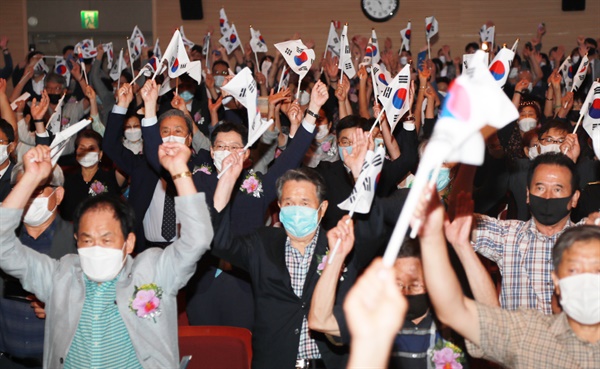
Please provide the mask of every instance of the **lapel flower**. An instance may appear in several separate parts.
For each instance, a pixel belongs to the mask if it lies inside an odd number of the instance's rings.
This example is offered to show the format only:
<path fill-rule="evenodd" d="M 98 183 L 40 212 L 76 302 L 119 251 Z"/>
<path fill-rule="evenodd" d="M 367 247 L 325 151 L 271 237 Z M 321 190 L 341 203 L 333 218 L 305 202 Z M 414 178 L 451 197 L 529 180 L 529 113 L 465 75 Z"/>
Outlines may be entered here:
<path fill-rule="evenodd" d="M 197 112 L 195 113 L 193 118 L 195 122 L 199 122 L 201 118 L 201 116 L 199 112 Z"/>
<path fill-rule="evenodd" d="M 462 363 L 464 359 L 464 354 L 460 348 L 448 341 L 441 339 L 436 343 L 431 360 L 435 366 L 435 369 L 463 369 Z"/>
<path fill-rule="evenodd" d="M 212 174 L 212 168 L 209 164 L 205 163 L 200 166 L 195 168 L 193 172 L 193 174 L 197 173 L 198 172 L 202 172 L 208 175 Z"/>
<path fill-rule="evenodd" d="M 139 287 L 135 286 L 133 297 L 130 300 L 130 310 L 136 313 L 137 316 L 144 319 L 152 319 L 156 324 L 156 317 L 161 315 L 160 305 L 162 296 L 162 288 L 153 283 L 151 284 L 146 284 Z"/>
<path fill-rule="evenodd" d="M 328 141 L 326 141 L 322 143 L 321 146 L 322 151 L 326 153 L 327 152 L 331 149 L 331 143 Z"/>
<path fill-rule="evenodd" d="M 325 254 L 323 255 L 317 255 L 318 266 L 317 267 L 317 273 L 322 276 L 322 273 L 325 268 L 327 262 L 329 250 L 327 249 Z M 342 272 L 340 274 L 340 281 L 344 281 L 345 274 L 348 270 L 345 264 L 344 263 Z"/>
<path fill-rule="evenodd" d="M 65 126 L 69 124 L 70 120 L 68 117 L 64 117 L 64 115 L 61 120 L 61 125 Z"/>
<path fill-rule="evenodd" d="M 97 180 L 93 180 L 95 181 L 90 185 L 88 193 L 88 195 L 95 196 L 99 194 L 104 193 L 108 191 L 108 187 L 106 186 L 101 182 Z"/>
<path fill-rule="evenodd" d="M 260 198 L 263 192 L 262 183 L 255 172 L 252 170 L 250 170 L 242 184 L 240 188 L 240 192 L 250 194 L 256 198 Z"/>

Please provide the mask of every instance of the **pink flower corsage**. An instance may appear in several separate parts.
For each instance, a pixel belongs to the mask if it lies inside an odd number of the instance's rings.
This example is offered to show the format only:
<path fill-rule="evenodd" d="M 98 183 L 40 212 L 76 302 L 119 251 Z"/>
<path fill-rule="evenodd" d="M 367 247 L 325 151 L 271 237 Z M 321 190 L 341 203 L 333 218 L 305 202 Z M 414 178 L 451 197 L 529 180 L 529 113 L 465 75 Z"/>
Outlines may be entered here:
<path fill-rule="evenodd" d="M 325 254 L 326 255 L 317 255 L 318 266 L 317 267 L 317 272 L 320 276 L 321 275 L 327 263 L 328 256 L 329 250 L 327 250 Z M 342 272 L 340 274 L 340 281 L 344 281 L 344 279 L 345 275 L 348 270 L 345 264 L 344 263 Z"/>
<path fill-rule="evenodd" d="M 254 171 L 250 170 L 248 174 L 240 187 L 240 191 L 244 193 L 250 194 L 256 198 L 260 198 L 263 192 L 262 183 Z"/>
<path fill-rule="evenodd" d="M 212 169 L 210 165 L 205 163 L 198 167 L 196 167 L 193 173 L 195 174 L 197 172 L 202 172 L 208 175 L 212 174 Z"/>
<path fill-rule="evenodd" d="M 131 311 L 135 312 L 138 317 L 145 319 L 152 319 L 156 324 L 156 318 L 161 315 L 160 305 L 162 296 L 162 288 L 153 283 L 151 284 L 146 284 L 139 287 L 135 286 L 134 295 L 131 299 L 129 307 Z"/>
<path fill-rule="evenodd" d="M 433 351 L 433 355 L 431 359 L 436 369 L 463 369 L 462 363 L 464 359 L 464 354 L 461 349 L 452 343 L 448 341 L 443 340 L 439 340 L 436 345 Z"/>
<path fill-rule="evenodd" d="M 328 152 L 331 148 L 331 143 L 328 141 L 326 141 L 321 144 L 321 148 L 323 152 Z"/>
<path fill-rule="evenodd" d="M 197 112 L 195 113 L 193 118 L 195 122 L 199 122 L 201 118 L 201 116 L 199 112 Z"/>
<path fill-rule="evenodd" d="M 106 186 L 101 182 L 97 180 L 93 180 L 95 181 L 90 185 L 89 189 L 88 194 L 92 196 L 92 197 L 108 191 L 108 186 Z"/>

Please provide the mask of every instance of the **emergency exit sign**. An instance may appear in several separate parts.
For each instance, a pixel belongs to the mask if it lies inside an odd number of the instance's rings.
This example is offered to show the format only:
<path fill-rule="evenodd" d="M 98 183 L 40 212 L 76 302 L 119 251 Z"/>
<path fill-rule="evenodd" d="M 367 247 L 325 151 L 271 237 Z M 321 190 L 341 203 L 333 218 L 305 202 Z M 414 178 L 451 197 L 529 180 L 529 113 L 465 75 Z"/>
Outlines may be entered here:
<path fill-rule="evenodd" d="M 99 14 L 97 10 L 82 10 L 80 13 L 81 19 L 81 23 L 82 29 L 98 29 L 99 21 L 98 23 L 98 18 Z"/>

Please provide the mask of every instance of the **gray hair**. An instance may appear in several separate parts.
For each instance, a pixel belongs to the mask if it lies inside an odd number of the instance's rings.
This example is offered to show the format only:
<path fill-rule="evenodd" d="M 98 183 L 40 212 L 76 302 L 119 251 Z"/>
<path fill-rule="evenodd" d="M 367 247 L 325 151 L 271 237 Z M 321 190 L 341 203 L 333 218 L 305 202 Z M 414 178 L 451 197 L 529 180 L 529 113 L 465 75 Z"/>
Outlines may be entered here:
<path fill-rule="evenodd" d="M 315 170 L 310 168 L 305 167 L 298 169 L 291 169 L 285 172 L 282 176 L 278 178 L 276 183 L 277 193 L 277 197 L 280 202 L 282 195 L 282 189 L 285 183 L 289 181 L 306 181 L 311 183 L 316 186 L 317 197 L 320 204 L 324 200 L 326 192 L 325 182 L 321 175 Z"/>
<path fill-rule="evenodd" d="M 67 88 L 66 78 L 58 74 L 54 73 L 49 73 L 45 78 L 44 85 L 47 86 L 48 82 L 53 82 L 61 85 L 63 89 Z"/>
<path fill-rule="evenodd" d="M 64 186 L 65 178 L 62 170 L 59 165 L 55 165 L 52 172 L 49 176 L 44 184 L 48 186 L 55 187 Z M 11 184 L 14 185 L 16 184 L 18 175 L 24 173 L 25 171 L 24 167 L 23 162 L 18 162 L 14 167 L 11 174 Z"/>
<path fill-rule="evenodd" d="M 162 121 L 167 118 L 172 117 L 179 117 L 184 119 L 189 131 L 189 134 L 192 135 L 193 133 L 193 125 L 194 123 L 192 119 L 181 111 L 177 109 L 170 109 L 165 112 L 159 116 L 158 121 L 159 126 Z"/>
<path fill-rule="evenodd" d="M 582 225 L 580 226 L 574 226 L 567 229 L 557 240 L 552 251 L 552 255 L 554 271 L 556 272 L 561 261 L 565 250 L 571 248 L 573 244 L 577 242 L 595 240 L 600 241 L 600 227 L 592 225 Z"/>

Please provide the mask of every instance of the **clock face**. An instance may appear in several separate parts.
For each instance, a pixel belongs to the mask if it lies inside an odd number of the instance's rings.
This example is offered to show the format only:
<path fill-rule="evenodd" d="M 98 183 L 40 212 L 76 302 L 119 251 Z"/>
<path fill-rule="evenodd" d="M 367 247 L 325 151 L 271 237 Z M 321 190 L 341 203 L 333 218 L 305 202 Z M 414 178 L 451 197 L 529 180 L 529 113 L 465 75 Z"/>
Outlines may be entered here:
<path fill-rule="evenodd" d="M 399 0 L 361 0 L 361 5 L 363 13 L 371 20 L 377 22 L 383 22 L 388 20 L 392 18 L 397 12 L 399 8 Z"/>

